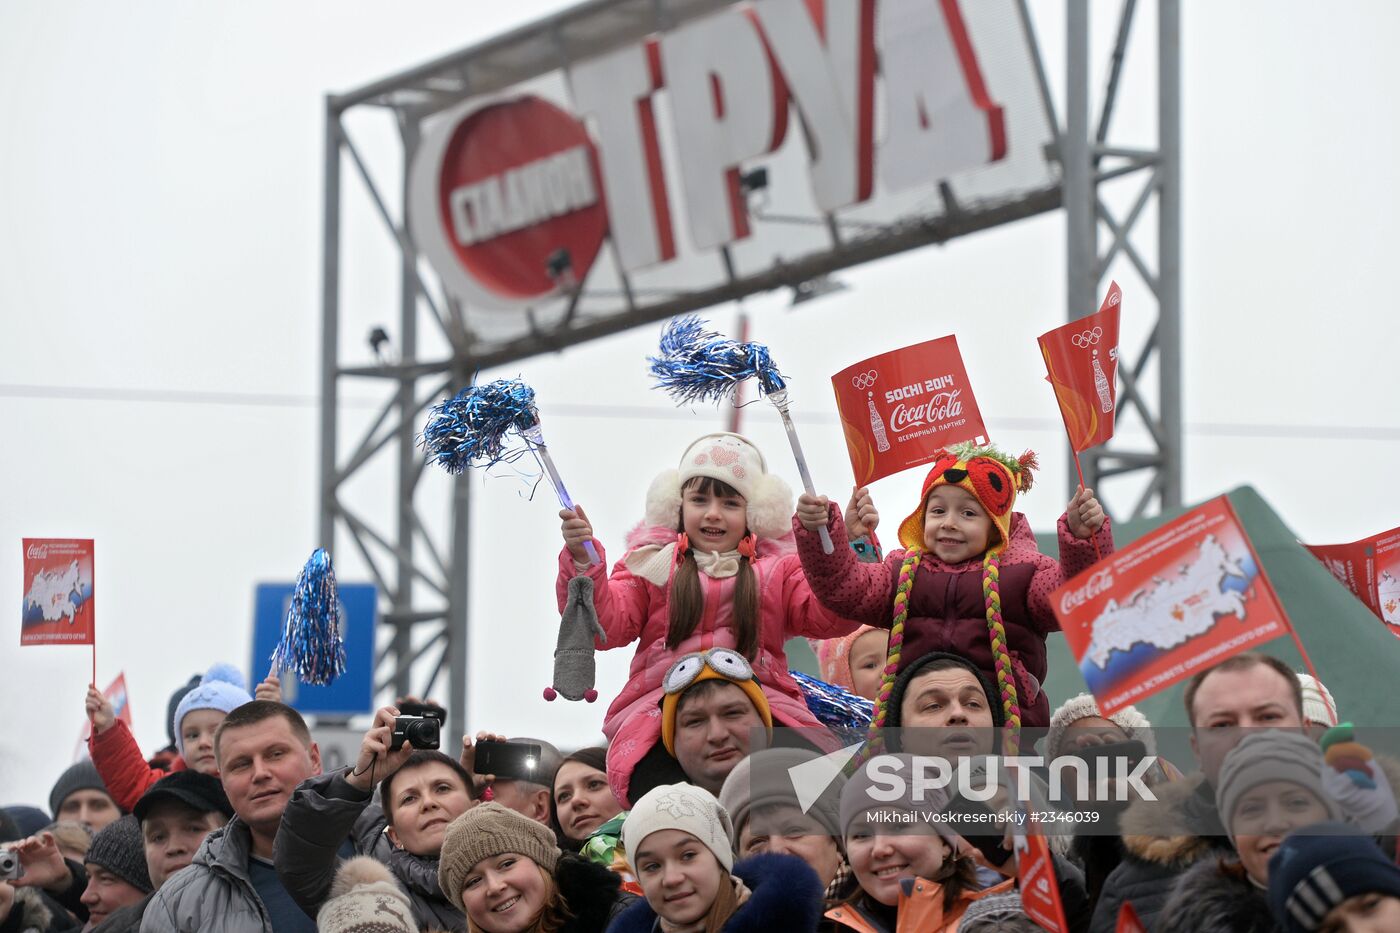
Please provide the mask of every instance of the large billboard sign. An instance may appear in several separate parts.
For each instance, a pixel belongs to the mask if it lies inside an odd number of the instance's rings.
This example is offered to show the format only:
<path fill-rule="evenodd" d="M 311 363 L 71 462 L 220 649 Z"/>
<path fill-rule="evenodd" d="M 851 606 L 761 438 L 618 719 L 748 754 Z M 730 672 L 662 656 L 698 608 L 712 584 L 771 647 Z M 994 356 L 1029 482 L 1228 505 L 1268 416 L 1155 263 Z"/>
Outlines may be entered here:
<path fill-rule="evenodd" d="M 611 268 L 590 285 L 651 279 L 682 291 L 737 278 L 786 259 L 837 248 L 843 235 L 852 239 L 917 218 L 1054 185 L 1044 145 L 1053 137 L 1037 91 L 1033 47 L 1010 0 L 756 0 L 685 19 L 670 29 L 443 111 L 427 121 L 409 171 L 409 222 L 413 238 L 453 295 L 479 308 L 510 310 L 539 305 L 583 282 L 604 262 Z M 752 211 L 745 171 L 766 168 L 765 211 Z"/>

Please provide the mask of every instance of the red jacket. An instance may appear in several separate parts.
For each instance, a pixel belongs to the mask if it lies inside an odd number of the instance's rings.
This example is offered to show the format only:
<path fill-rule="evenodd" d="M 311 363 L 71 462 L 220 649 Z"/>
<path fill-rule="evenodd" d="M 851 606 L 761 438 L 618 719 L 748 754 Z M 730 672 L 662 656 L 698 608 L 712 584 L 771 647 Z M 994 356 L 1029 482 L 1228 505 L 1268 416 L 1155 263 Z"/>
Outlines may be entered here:
<path fill-rule="evenodd" d="M 1016 678 L 1023 727 L 1048 728 L 1050 716 L 1048 701 L 1041 688 L 1047 673 L 1045 638 L 1059 627 L 1048 598 L 1051 592 L 1096 561 L 1093 539 L 1081 540 L 1071 535 L 1064 515 L 1058 520 L 1060 561 L 1040 553 L 1028 523 L 1022 513 L 1012 513 L 1009 543 L 1000 556 L 999 587 L 1007 644 Z M 916 572 L 904 632 L 901 668 L 934 650 L 964 656 L 996 683 L 982 584 L 982 557 L 949 566 L 926 552 Z M 818 535 L 805 530 L 794 518 L 799 555 L 812 590 L 825 608 L 843 617 L 888 630 L 892 627 L 894 594 L 906 550 L 893 550 L 878 564 L 860 562 L 850 548 L 836 548 L 832 555 L 823 554 Z M 833 504 L 830 534 L 834 541 L 846 539 L 841 512 Z M 1096 536 L 1104 557 L 1113 551 L 1111 530 L 1107 520 Z"/>
<path fill-rule="evenodd" d="M 123 812 L 130 812 L 143 794 L 156 782 L 170 773 L 187 769 L 184 760 L 176 756 L 169 772 L 150 767 L 125 722 L 119 718 L 107 731 L 99 733 L 94 729 L 89 738 L 89 754 L 113 800 Z"/>

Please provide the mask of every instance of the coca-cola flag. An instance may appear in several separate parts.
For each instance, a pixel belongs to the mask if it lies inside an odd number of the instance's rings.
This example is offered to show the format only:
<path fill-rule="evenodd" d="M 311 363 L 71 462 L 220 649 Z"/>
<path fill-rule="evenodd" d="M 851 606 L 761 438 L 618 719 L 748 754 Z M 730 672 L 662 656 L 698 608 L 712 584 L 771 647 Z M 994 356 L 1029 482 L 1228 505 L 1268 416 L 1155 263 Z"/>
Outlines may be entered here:
<path fill-rule="evenodd" d="M 1051 604 L 1088 685 L 1105 717 L 1252 646 L 1290 633 L 1290 626 L 1228 499 L 1223 496 L 1205 503 L 1108 557 L 1050 594 Z"/>
<path fill-rule="evenodd" d="M 1099 311 L 1043 334 L 1038 339 L 1048 372 L 1048 380 L 1054 389 L 1072 448 L 1077 453 L 1106 442 L 1114 433 L 1121 289 L 1113 281 Z"/>
<path fill-rule="evenodd" d="M 1124 901 L 1118 915 L 1115 929 L 1115 933 L 1147 933 L 1147 930 L 1130 901 Z"/>
<path fill-rule="evenodd" d="M 1016 837 L 1018 885 L 1023 912 L 1038 925 L 1051 933 L 1070 933 L 1048 844 L 1044 836 L 1033 831 L 1025 835 Z"/>
<path fill-rule="evenodd" d="M 970 440 L 985 444 L 987 436 L 955 339 L 952 335 L 874 356 L 834 374 L 832 381 L 857 485 L 862 485 L 936 459 L 936 453 L 948 445 Z"/>
<path fill-rule="evenodd" d="M 59 644 L 94 644 L 95 633 L 94 584 L 94 552 L 92 539 L 27 539 L 22 540 L 24 555 L 23 607 L 20 645 Z"/>
<path fill-rule="evenodd" d="M 1400 527 L 1350 544 L 1307 546 L 1308 550 L 1321 561 L 1339 582 L 1347 587 L 1400 638 Z"/>

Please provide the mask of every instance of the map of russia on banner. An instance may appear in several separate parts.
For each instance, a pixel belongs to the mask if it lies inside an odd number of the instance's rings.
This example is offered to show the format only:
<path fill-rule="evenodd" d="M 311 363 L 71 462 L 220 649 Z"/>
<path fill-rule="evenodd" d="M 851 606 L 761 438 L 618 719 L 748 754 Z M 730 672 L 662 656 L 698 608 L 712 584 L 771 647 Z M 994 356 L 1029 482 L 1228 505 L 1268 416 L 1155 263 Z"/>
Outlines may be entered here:
<path fill-rule="evenodd" d="M 834 374 L 832 382 L 857 486 L 936 460 L 937 452 L 949 445 L 965 441 L 986 442 L 987 434 L 954 336 L 948 336 L 874 356 Z"/>
<path fill-rule="evenodd" d="M 1400 638 L 1400 527 L 1350 544 L 1307 546 L 1308 550 L 1322 562 L 1338 581 L 1349 588 L 1373 613 L 1390 627 L 1391 632 Z"/>
<path fill-rule="evenodd" d="M 1121 288 L 1113 281 L 1099 311 L 1041 335 L 1038 340 L 1047 367 L 1048 379 L 1054 389 L 1071 445 L 1077 453 L 1104 443 L 1113 436 L 1116 411 L 1116 374 L 1118 362 L 1119 320 L 1121 305 Z"/>
<path fill-rule="evenodd" d="M 53 644 L 94 644 L 95 632 L 94 578 L 94 548 L 92 539 L 25 539 L 23 543 L 24 561 L 23 604 L 20 642 L 22 646 Z"/>
<path fill-rule="evenodd" d="M 1133 704 L 1231 656 L 1290 632 L 1289 623 L 1227 498 L 1223 496 L 1206 503 L 1106 558 L 1049 595 L 1069 646 L 1104 716 Z"/>

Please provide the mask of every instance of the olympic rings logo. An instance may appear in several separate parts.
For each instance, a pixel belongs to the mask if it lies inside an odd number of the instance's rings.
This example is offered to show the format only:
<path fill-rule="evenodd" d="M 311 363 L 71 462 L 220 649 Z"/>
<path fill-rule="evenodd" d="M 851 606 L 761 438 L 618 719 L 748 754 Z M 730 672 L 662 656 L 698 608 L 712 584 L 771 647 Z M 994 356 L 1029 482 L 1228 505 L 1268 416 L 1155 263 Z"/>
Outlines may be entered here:
<path fill-rule="evenodd" d="M 871 371 L 853 376 L 851 381 L 854 388 L 859 389 L 867 389 L 873 386 L 877 380 L 878 376 L 877 371 L 871 370 Z"/>
<path fill-rule="evenodd" d="M 1090 330 L 1077 334 L 1072 337 L 1072 342 L 1075 347 L 1082 348 L 1093 346 L 1098 344 L 1103 335 L 1101 328 L 1096 326 Z"/>

